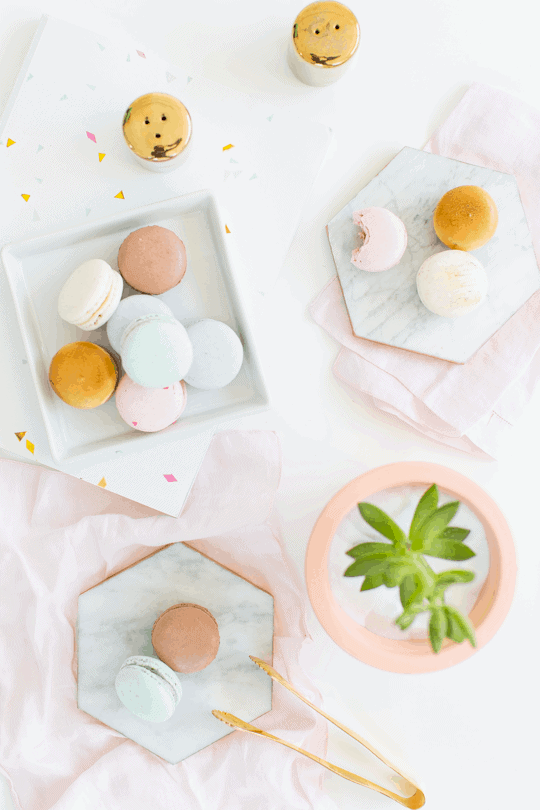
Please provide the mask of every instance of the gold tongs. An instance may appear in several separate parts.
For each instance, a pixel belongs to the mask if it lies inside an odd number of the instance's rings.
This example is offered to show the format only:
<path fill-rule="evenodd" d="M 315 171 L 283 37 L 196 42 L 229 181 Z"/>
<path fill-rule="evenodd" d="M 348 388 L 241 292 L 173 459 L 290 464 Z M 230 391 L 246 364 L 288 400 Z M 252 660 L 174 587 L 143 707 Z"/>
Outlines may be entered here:
<path fill-rule="evenodd" d="M 272 667 L 257 657 L 250 656 L 251 660 L 256 664 L 274 680 L 283 686 L 316 712 L 366 748 L 381 761 L 406 781 L 415 792 L 409 797 L 403 797 L 371 781 L 333 764 L 297 746 L 245 722 L 229 713 L 215 710 L 212 712 L 215 717 L 234 728 L 267 738 L 283 745 L 311 759 L 330 771 L 352 782 L 371 789 L 388 797 L 405 807 L 415 810 L 425 805 L 425 797 L 420 788 L 393 765 L 380 753 L 354 732 L 336 720 L 314 705 L 297 691 Z"/>

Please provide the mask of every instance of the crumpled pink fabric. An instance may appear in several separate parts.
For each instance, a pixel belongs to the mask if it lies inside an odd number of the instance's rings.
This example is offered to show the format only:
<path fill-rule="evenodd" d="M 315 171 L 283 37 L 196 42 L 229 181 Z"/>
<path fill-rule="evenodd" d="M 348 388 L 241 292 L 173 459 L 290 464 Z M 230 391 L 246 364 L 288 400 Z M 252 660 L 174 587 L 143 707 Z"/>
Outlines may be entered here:
<path fill-rule="evenodd" d="M 215 435 L 181 516 L 174 519 L 64 474 L 7 460 L 0 460 L 0 564 L 2 587 L 0 618 L 0 764 L 12 787 L 16 807 L 27 810 L 238 810 L 333 808 L 334 804 L 321 793 L 321 767 L 277 744 L 237 731 L 178 765 L 171 765 L 76 708 L 75 628 L 78 594 L 170 542 L 192 541 L 193 546 L 272 593 L 275 599 L 274 667 L 318 705 L 320 697 L 301 665 L 302 650 L 309 642 L 300 583 L 280 541 L 266 524 L 280 479 L 281 459 L 277 435 L 263 431 L 226 431 Z M 327 724 L 279 685 L 274 686 L 273 710 L 258 721 L 260 726 L 324 757 Z"/>
<path fill-rule="evenodd" d="M 324 288 L 309 308 L 313 319 L 343 346 L 333 366 L 334 374 L 351 398 L 391 414 L 422 433 L 445 444 L 467 452 L 496 456 L 505 436 L 529 400 L 540 377 L 540 292 L 535 294 L 464 366 L 377 344 L 354 337 L 338 280 L 335 276 Z M 537 257 L 540 260 L 540 112 L 505 92 L 483 84 L 474 84 L 425 147 L 427 151 L 512 174 L 516 177 Z"/>

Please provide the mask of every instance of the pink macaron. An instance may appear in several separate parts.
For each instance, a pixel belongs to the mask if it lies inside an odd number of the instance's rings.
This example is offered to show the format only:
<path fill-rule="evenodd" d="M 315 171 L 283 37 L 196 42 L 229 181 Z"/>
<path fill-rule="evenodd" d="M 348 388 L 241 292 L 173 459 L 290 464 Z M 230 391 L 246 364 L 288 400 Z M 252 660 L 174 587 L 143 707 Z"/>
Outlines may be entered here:
<path fill-rule="evenodd" d="M 353 222 L 359 226 L 360 234 L 363 239 L 363 244 L 352 251 L 351 262 L 358 269 L 370 272 L 378 272 L 388 270 L 399 263 L 407 246 L 407 230 L 402 220 L 386 208 L 372 206 L 353 213 Z"/>
<path fill-rule="evenodd" d="M 176 421 L 185 409 L 187 398 L 185 382 L 181 381 L 163 388 L 151 388 L 143 387 L 132 381 L 128 376 L 124 374 L 117 388 L 116 395 L 116 405 L 120 416 L 129 425 L 138 430 L 146 432 L 154 432 L 164 429 Z"/>

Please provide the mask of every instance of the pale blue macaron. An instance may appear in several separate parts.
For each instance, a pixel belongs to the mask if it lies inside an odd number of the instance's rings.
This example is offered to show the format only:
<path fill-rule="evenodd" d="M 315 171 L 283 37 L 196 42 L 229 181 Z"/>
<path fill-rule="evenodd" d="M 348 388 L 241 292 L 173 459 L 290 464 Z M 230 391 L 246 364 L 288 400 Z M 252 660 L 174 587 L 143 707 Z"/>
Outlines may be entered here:
<path fill-rule="evenodd" d="M 144 721 L 156 723 L 164 722 L 170 719 L 174 713 L 182 695 L 182 688 L 179 680 L 174 671 L 160 660 L 147 656 L 131 656 L 123 663 L 115 681 L 116 692 L 123 705 L 133 714 Z"/>
<path fill-rule="evenodd" d="M 121 352 L 121 346 L 124 333 L 129 326 L 135 321 L 147 315 L 165 315 L 172 316 L 172 312 L 165 302 L 153 295 L 132 295 L 121 300 L 116 310 L 107 323 L 107 336 L 112 347 L 119 355 Z"/>
<path fill-rule="evenodd" d="M 132 381 L 146 388 L 163 388 L 183 379 L 189 370 L 193 357 L 192 345 L 185 328 L 172 316 L 155 314 L 145 316 L 132 323 L 124 333 L 121 345 L 121 357 L 125 372 Z"/>
<path fill-rule="evenodd" d="M 193 361 L 189 371 L 185 376 L 185 381 L 190 385 L 196 388 L 208 390 L 223 388 L 231 382 L 238 374 L 243 362 L 243 346 L 237 334 L 226 324 L 220 321 L 212 319 L 201 319 L 187 328 L 187 332 L 193 348 Z"/>

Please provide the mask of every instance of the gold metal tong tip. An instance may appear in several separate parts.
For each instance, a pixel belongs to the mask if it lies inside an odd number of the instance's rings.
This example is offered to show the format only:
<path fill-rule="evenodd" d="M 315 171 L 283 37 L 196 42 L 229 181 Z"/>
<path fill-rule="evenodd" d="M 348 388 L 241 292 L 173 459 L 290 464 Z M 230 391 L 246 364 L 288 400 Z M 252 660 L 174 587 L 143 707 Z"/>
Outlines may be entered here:
<path fill-rule="evenodd" d="M 414 791 L 412 795 L 404 797 L 360 776 L 333 764 L 297 746 L 252 725 L 227 712 L 215 710 L 212 713 L 215 717 L 233 728 L 244 731 L 270 739 L 297 752 L 316 762 L 328 770 L 352 782 L 371 789 L 383 795 L 412 810 L 423 807 L 425 803 L 425 796 L 420 788 L 367 742 L 354 732 L 314 705 L 289 684 L 273 667 L 255 656 L 249 658 L 273 679 L 287 689 L 316 712 L 363 746 L 406 781 Z"/>

